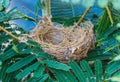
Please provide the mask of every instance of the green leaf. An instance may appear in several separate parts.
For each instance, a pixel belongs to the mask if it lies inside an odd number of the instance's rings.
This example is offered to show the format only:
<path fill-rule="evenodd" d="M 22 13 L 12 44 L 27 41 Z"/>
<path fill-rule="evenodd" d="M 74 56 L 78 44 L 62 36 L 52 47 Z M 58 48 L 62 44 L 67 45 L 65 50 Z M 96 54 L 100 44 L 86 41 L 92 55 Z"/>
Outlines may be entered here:
<path fill-rule="evenodd" d="M 120 69 L 120 61 L 115 61 L 111 63 L 107 66 L 107 67 L 105 71 L 106 74 L 111 75 L 116 72 L 116 71 Z"/>
<path fill-rule="evenodd" d="M 103 50 L 101 49 L 97 49 L 96 47 L 96 49 L 89 52 L 88 53 L 88 57 L 84 59 L 88 61 L 102 60 L 110 59 L 114 57 L 115 55 L 112 54 L 114 53 L 107 53 L 103 54 Z"/>
<path fill-rule="evenodd" d="M 9 74 L 7 75 L 6 76 L 4 80 L 4 82 L 10 82 L 11 76 L 13 76 Z"/>
<path fill-rule="evenodd" d="M 61 70 L 68 71 L 70 70 L 70 67 L 65 64 L 55 61 L 51 60 L 45 60 L 43 61 L 48 67 Z"/>
<path fill-rule="evenodd" d="M 35 77 L 28 79 L 27 82 L 38 82 L 39 79 L 41 79 L 41 77 L 37 78 L 33 78 Z"/>
<path fill-rule="evenodd" d="M 9 40 L 7 39 L 11 39 L 13 38 L 8 35 L 3 36 L 5 35 L 1 36 L 0 37 L 0 45 L 5 42 Z"/>
<path fill-rule="evenodd" d="M 44 74 L 40 80 L 38 81 L 41 82 L 45 82 L 49 76 L 48 74 Z"/>
<path fill-rule="evenodd" d="M 74 75 L 69 71 L 58 70 L 54 69 L 50 69 L 50 70 L 54 75 L 56 78 L 58 82 L 78 82 L 78 81 Z"/>
<path fill-rule="evenodd" d="M 15 45 L 11 48 L 7 50 L 2 54 L 0 56 L 0 60 L 4 61 L 11 58 L 16 55 L 19 55 L 17 53 L 21 52 L 21 50 L 23 50 L 27 45 L 23 43 L 18 43 L 15 47 Z"/>
<path fill-rule="evenodd" d="M 8 50 L 2 54 L 0 56 L 0 60 L 4 61 L 10 58 L 11 58 L 17 54 L 13 49 L 10 49 Z"/>
<path fill-rule="evenodd" d="M 32 50 L 31 48 L 26 48 L 28 49 L 24 49 L 19 53 L 24 55 L 25 54 L 29 54 L 33 51 Z"/>
<path fill-rule="evenodd" d="M 2 62 L 4 63 L 0 66 L 2 67 L 0 70 L 0 80 L 5 79 L 6 74 L 6 70 L 9 66 L 9 63 L 8 65 L 9 61 L 5 61 L 7 62 Z"/>
<path fill-rule="evenodd" d="M 44 65 L 40 65 L 36 71 L 34 73 L 34 77 L 36 78 L 40 78 L 38 77 L 42 76 L 43 72 L 44 74 L 45 69 Z"/>
<path fill-rule="evenodd" d="M 45 59 L 52 59 L 50 55 L 47 53 L 43 51 L 42 51 L 38 54 L 38 58 Z"/>
<path fill-rule="evenodd" d="M 56 78 L 58 82 L 69 82 L 68 79 L 63 72 L 65 72 L 65 71 L 53 69 L 50 69 L 50 70 L 54 75 Z"/>
<path fill-rule="evenodd" d="M 63 73 L 62 71 L 63 75 L 65 75 L 68 79 L 69 82 L 78 82 L 78 80 L 76 78 L 70 71 L 66 72 L 63 71 Z"/>
<path fill-rule="evenodd" d="M 118 44 L 111 45 L 107 48 L 105 50 L 103 53 L 105 53 L 119 46 L 120 46 L 119 42 Z"/>
<path fill-rule="evenodd" d="M 71 67 L 75 75 L 78 79 L 80 82 L 87 82 L 87 81 L 84 74 L 81 69 L 77 64 L 76 62 L 72 61 L 73 62 L 69 62 L 69 64 Z"/>
<path fill-rule="evenodd" d="M 28 82 L 36 82 L 40 79 L 38 78 L 31 78 L 26 81 Z"/>
<path fill-rule="evenodd" d="M 16 72 L 12 73 L 6 74 L 5 79 L 1 80 L 4 82 L 20 82 L 20 81 L 15 79 L 14 76 L 19 72 Z"/>
<path fill-rule="evenodd" d="M 120 70 L 116 72 L 111 76 L 113 77 L 120 76 Z"/>
<path fill-rule="evenodd" d="M 102 77 L 103 73 L 102 75 L 103 71 L 102 70 L 102 65 L 101 61 L 97 60 L 95 63 L 95 67 L 94 65 L 95 69 L 96 81 L 98 82 L 102 82 L 102 81 L 103 75 Z"/>
<path fill-rule="evenodd" d="M 2 61 L 0 61 L 0 67 L 2 65 Z"/>
<path fill-rule="evenodd" d="M 80 63 L 81 66 L 86 75 L 86 76 L 89 80 L 91 82 L 95 82 L 94 75 L 90 67 L 86 61 L 84 60 L 83 59 Z"/>
<path fill-rule="evenodd" d="M 0 12 L 0 17 L 1 15 L 0 19 L 0 23 L 1 22 L 7 21 L 11 19 L 12 18 L 8 16 L 10 15 L 3 12 Z"/>
<path fill-rule="evenodd" d="M 19 53 L 19 52 L 16 45 L 13 45 L 12 49 L 17 53 Z"/>
<path fill-rule="evenodd" d="M 16 48 L 15 52 L 17 49 L 18 53 L 22 52 L 22 50 L 23 50 L 28 46 L 24 43 L 18 43 L 16 47 L 14 48 Z M 15 46 L 15 45 L 14 44 L 14 46 Z"/>
<path fill-rule="evenodd" d="M 110 36 L 111 35 L 112 35 L 117 31 L 120 29 L 119 22 L 117 25 L 113 27 L 114 26 L 110 26 L 110 28 L 106 29 L 104 36 L 103 34 L 104 39 L 108 39 Z"/>
<path fill-rule="evenodd" d="M 16 53 L 21 54 L 22 50 L 23 52 L 27 46 L 25 43 L 18 43 L 18 45 L 16 45 L 14 44 L 12 48 Z"/>
<path fill-rule="evenodd" d="M 27 82 L 44 82 L 48 79 L 49 75 L 47 74 L 42 75 L 41 77 L 37 78 L 34 77 L 29 79 Z"/>
<path fill-rule="evenodd" d="M 104 10 L 104 12 L 100 18 L 100 22 L 99 20 L 96 30 L 98 35 L 98 39 L 104 38 L 103 37 L 103 36 L 106 32 L 105 31 L 109 28 L 110 28 L 111 25 L 109 17 L 106 10 L 105 12 Z M 104 27 L 104 28 L 103 29 L 103 27 Z"/>
<path fill-rule="evenodd" d="M 6 71 L 8 73 L 14 72 L 15 71 L 19 69 L 32 62 L 36 57 L 35 55 L 31 55 L 29 56 L 24 58 L 14 64 L 9 67 L 8 68 Z"/>
<path fill-rule="evenodd" d="M 20 19 L 20 17 L 17 13 L 18 11 L 14 8 L 12 9 L 7 13 L 5 12 L 0 12 L 0 22 L 6 22 L 7 20 L 7 22 L 14 19 Z"/>
<path fill-rule="evenodd" d="M 49 77 L 46 81 L 47 82 L 55 82 L 50 76 Z"/>
<path fill-rule="evenodd" d="M 30 74 L 31 72 L 37 69 L 40 64 L 40 62 L 37 62 L 35 63 L 30 66 L 26 68 L 21 72 L 18 73 L 15 78 L 17 78 L 17 80 L 19 80 Z"/>

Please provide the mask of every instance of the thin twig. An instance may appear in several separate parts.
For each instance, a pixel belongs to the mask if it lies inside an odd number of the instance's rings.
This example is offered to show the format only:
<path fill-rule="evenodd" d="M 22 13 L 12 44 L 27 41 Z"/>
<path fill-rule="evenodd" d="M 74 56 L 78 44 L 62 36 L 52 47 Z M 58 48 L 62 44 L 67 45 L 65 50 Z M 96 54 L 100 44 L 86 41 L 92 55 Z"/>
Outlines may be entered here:
<path fill-rule="evenodd" d="M 51 3 L 50 5 L 51 1 L 52 0 L 47 0 L 48 4 L 47 2 L 48 6 L 47 10 L 48 8 L 47 12 L 48 10 L 48 15 L 51 19 Z"/>
<path fill-rule="evenodd" d="M 108 5 L 104 8 L 106 8 L 110 21 L 113 26 L 114 23 L 112 17 L 111 11 L 110 10 L 108 6 Z"/>
<path fill-rule="evenodd" d="M 79 20 L 77 24 L 79 25 L 83 20 L 84 18 L 91 8 L 92 7 L 88 7 L 83 14 Z"/>
<path fill-rule="evenodd" d="M 2 27 L 0 25 L 0 30 L 4 31 L 5 32 L 14 38 L 14 39 L 19 40 L 20 40 L 20 39 L 8 31 Z"/>
<path fill-rule="evenodd" d="M 51 1 L 52 0 L 42 0 L 42 6 L 43 4 L 42 9 L 42 16 L 45 17 L 46 16 L 51 18 L 51 3 L 50 5 Z"/>

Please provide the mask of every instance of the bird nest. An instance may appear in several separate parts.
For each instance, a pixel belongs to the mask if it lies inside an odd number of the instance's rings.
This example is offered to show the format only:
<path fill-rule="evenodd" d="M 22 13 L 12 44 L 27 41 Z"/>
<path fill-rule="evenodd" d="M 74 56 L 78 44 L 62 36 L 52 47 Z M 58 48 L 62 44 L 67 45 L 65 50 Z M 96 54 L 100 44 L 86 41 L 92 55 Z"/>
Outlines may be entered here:
<path fill-rule="evenodd" d="M 94 37 L 93 28 L 93 24 L 89 22 L 85 22 L 81 24 L 83 26 L 77 25 L 75 25 L 68 28 L 63 28 L 57 27 L 53 24 L 49 18 L 45 17 L 40 21 L 40 22 L 36 28 L 31 31 L 30 35 L 32 35 L 32 39 L 40 44 L 45 52 L 49 53 L 51 56 L 55 57 L 58 61 L 66 63 L 70 60 L 74 60 L 79 61 L 81 59 L 86 57 L 87 56 L 87 52 L 92 49 L 93 49 L 94 45 L 94 40 L 93 35 Z"/>

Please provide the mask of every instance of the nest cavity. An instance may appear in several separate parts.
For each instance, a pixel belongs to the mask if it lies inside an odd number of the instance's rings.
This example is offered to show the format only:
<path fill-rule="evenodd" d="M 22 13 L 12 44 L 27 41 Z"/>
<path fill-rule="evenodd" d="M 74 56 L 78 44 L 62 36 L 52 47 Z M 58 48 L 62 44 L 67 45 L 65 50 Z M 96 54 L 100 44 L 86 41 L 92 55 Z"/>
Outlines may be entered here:
<path fill-rule="evenodd" d="M 66 28 L 63 27 L 63 28 L 58 27 L 54 26 L 54 25 L 49 18 L 45 17 L 39 22 L 39 23 L 37 27 L 31 31 L 30 35 L 32 35 L 32 39 L 40 44 L 45 52 L 49 53 L 52 57 L 56 58 L 57 60 L 65 63 L 69 61 L 70 60 L 74 60 L 79 61 L 81 59 L 86 57 L 87 56 L 87 52 L 92 49 L 94 48 L 94 41 L 95 43 L 93 36 L 94 38 L 93 25 L 91 22 L 85 22 L 80 25 L 76 25 Z"/>

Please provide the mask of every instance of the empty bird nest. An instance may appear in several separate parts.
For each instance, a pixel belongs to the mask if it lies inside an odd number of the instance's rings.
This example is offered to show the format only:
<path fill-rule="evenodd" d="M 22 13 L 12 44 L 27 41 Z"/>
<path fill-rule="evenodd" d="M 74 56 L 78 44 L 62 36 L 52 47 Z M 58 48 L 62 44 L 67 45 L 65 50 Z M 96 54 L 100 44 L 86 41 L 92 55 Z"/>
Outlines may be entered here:
<path fill-rule="evenodd" d="M 37 27 L 31 31 L 30 35 L 32 35 L 32 39 L 40 44 L 45 52 L 49 53 L 51 56 L 55 57 L 58 61 L 66 63 L 70 60 L 74 60 L 79 61 L 81 59 L 86 57 L 87 56 L 87 52 L 93 48 L 94 46 L 94 40 L 93 35 L 94 37 L 93 28 L 93 24 L 89 22 L 85 22 L 81 24 L 83 26 L 77 25 L 75 25 L 68 28 L 64 28 L 56 27 L 51 21 L 48 17 L 44 17 L 39 23 Z"/>

